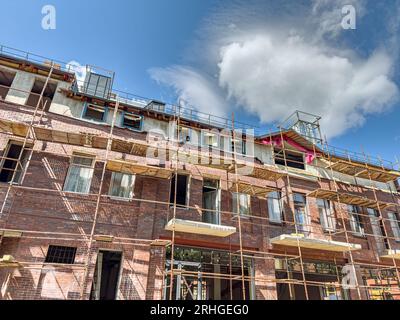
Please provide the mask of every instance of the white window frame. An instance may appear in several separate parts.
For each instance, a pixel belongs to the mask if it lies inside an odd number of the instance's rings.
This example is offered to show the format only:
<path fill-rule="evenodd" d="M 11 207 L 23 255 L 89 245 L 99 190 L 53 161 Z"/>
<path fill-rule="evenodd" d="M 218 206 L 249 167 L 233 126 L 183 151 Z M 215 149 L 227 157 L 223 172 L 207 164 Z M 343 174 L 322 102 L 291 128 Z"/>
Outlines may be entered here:
<path fill-rule="evenodd" d="M 237 192 L 232 192 L 232 212 L 235 214 L 240 214 L 242 217 L 246 217 L 251 216 L 251 197 L 249 194 Z M 241 213 L 240 210 L 240 196 L 244 196 L 248 199 L 246 201 L 247 203 L 247 213 Z M 239 202 L 239 213 L 237 211 L 237 203 L 235 204 L 235 197 L 237 202 Z"/>
<path fill-rule="evenodd" d="M 212 223 L 218 225 L 222 224 L 221 223 L 221 187 L 220 180 L 216 179 L 208 179 L 206 178 L 205 180 L 213 180 L 217 182 L 217 183 L 216 187 L 212 187 L 208 186 L 208 188 L 213 189 L 216 191 L 215 208 L 215 210 L 212 214 L 216 215 L 215 216 L 216 223 Z M 204 216 L 204 211 L 207 211 L 207 209 L 203 208 L 203 214 Z M 204 198 L 204 193 L 202 196 L 202 202 Z M 204 189 L 204 179 L 203 181 L 203 187 Z"/>
<path fill-rule="evenodd" d="M 185 176 L 187 177 L 186 192 L 186 198 L 185 203 L 184 205 L 178 204 L 176 204 L 177 208 L 184 209 L 189 209 L 188 207 L 190 203 L 190 193 L 191 179 L 191 175 L 187 174 L 183 174 L 178 172 L 177 175 L 178 176 Z M 172 192 L 172 176 L 171 179 L 170 192 Z M 175 203 L 171 202 L 169 207 L 173 207 Z M 175 178 L 175 183 L 177 183 L 176 176 Z"/>
<path fill-rule="evenodd" d="M 94 155 L 78 153 L 74 153 L 71 157 L 69 166 L 66 178 L 64 182 L 63 191 L 81 194 L 89 194 L 93 177 L 96 159 Z M 74 191 L 66 190 L 70 177 L 71 173 L 71 169 L 75 166 L 86 168 L 90 168 L 91 170 L 91 174 L 89 180 L 88 186 L 86 191 L 83 192 L 79 191 Z M 84 166 L 76 164 L 73 163 L 74 159 L 75 158 L 84 158 L 89 159 L 90 157 L 91 161 L 92 159 L 91 166 Z"/>
<path fill-rule="evenodd" d="M 361 221 L 361 207 L 360 207 L 356 205 L 347 205 L 347 209 L 349 216 L 350 220 L 350 224 L 353 235 L 358 236 L 364 237 L 365 235 L 365 231 Z M 350 210 L 350 208 L 355 208 L 357 212 Z M 360 230 L 358 232 L 357 228 L 358 229 Z"/>
<path fill-rule="evenodd" d="M 283 211 L 282 198 L 281 191 L 273 191 L 268 193 L 267 200 L 268 210 L 269 222 L 274 223 L 279 223 L 279 224 L 283 223 Z M 276 204 L 279 208 L 279 220 L 274 217 L 273 218 L 271 212 L 276 212 Z M 274 197 L 274 195 L 275 194 L 278 196 Z"/>
<path fill-rule="evenodd" d="M 298 193 L 297 192 L 293 194 L 293 202 L 295 218 L 295 222 L 297 227 L 297 232 L 302 233 L 307 233 L 307 235 L 310 231 L 310 218 L 309 214 L 307 196 L 305 195 L 306 194 Z M 299 224 L 298 219 L 297 211 L 296 207 L 300 205 L 301 203 L 304 210 L 304 216 L 305 220 L 303 224 Z M 296 194 L 302 196 L 304 199 L 304 203 L 295 201 L 295 196 Z"/>
<path fill-rule="evenodd" d="M 220 148 L 220 133 L 212 130 L 202 130 L 201 133 L 201 145 L 202 147 L 211 148 Z M 212 137 L 216 137 L 216 145 L 212 144 L 206 144 L 205 141 L 205 137 L 207 136 Z"/>
<path fill-rule="evenodd" d="M 111 175 L 110 185 L 109 187 L 108 194 L 110 198 L 122 200 L 129 200 L 133 199 L 134 195 L 134 188 L 136 179 L 136 175 L 134 174 L 130 174 L 126 173 L 118 172 L 113 171 Z M 118 196 L 112 194 L 112 191 L 114 187 L 115 175 L 116 174 L 128 175 L 132 176 L 132 181 L 130 187 L 130 193 L 128 197 Z"/>
<path fill-rule="evenodd" d="M 316 202 L 317 204 L 320 221 L 322 227 L 324 231 L 331 232 L 336 230 L 336 226 L 335 225 L 336 223 L 332 208 L 332 204 L 331 201 L 324 199 L 317 198 Z M 323 218 L 320 216 L 323 215 Z M 321 204 L 322 201 L 322 206 Z"/>
<path fill-rule="evenodd" d="M 400 242 L 400 222 L 398 216 L 396 212 L 389 211 L 388 214 L 389 219 L 393 234 L 393 236 L 396 242 Z"/>

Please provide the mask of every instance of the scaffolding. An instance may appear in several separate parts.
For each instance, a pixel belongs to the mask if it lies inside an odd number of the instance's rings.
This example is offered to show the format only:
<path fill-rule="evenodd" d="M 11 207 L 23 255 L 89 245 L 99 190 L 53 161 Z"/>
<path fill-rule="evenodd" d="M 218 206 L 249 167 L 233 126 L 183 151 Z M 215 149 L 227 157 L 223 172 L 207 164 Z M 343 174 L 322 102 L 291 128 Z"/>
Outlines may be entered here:
<path fill-rule="evenodd" d="M 207 124 L 230 127 L 229 141 L 237 141 L 237 125 L 233 113 L 230 120 L 195 116 L 179 105 L 158 113 L 171 115 L 176 125 L 176 137 L 167 142 L 168 155 L 166 167 L 140 163 L 140 159 L 146 157 L 155 144 L 137 139 L 124 139 L 115 134 L 116 120 L 120 105 L 128 105 L 115 94 L 110 100 L 114 116 L 106 134 L 101 135 L 90 132 L 74 132 L 52 127 L 42 119 L 49 117 L 42 102 L 45 89 L 54 69 L 53 61 L 46 74 L 46 81 L 35 108 L 27 105 L 23 107 L 30 111 L 30 119 L 23 121 L 0 118 L 0 134 L 6 139 L 18 138 L 22 145 L 16 164 L 9 183 L 0 185 L 2 195 L 0 241 L 9 236 L 39 240 L 74 241 L 82 242 L 85 249 L 82 263 L 59 266 L 63 268 L 79 269 L 81 273 L 79 299 L 88 299 L 95 255 L 97 241 L 112 247 L 128 246 L 149 248 L 155 245 L 163 248 L 170 255 L 162 272 L 163 299 L 183 298 L 174 295 L 179 285 L 190 299 L 203 298 L 199 282 L 195 293 L 192 278 L 228 280 L 230 298 L 234 299 L 233 286 L 240 282 L 240 299 L 261 298 L 254 288 L 272 284 L 276 292 L 278 284 L 288 289 L 290 299 L 301 297 L 312 299 L 312 287 L 335 292 L 335 296 L 361 299 L 400 298 L 399 279 L 399 251 L 396 246 L 396 236 L 390 236 L 388 225 L 400 222 L 385 217 L 384 211 L 388 208 L 399 214 L 398 195 L 390 184 L 400 176 L 396 168 L 379 159 L 379 163 L 363 154 L 364 159 L 349 152 L 345 158 L 316 134 L 320 132 L 318 121 L 306 121 L 306 138 L 315 160 L 308 163 L 306 167 L 329 172 L 329 177 L 299 171 L 287 164 L 297 161 L 286 157 L 289 152 L 303 154 L 285 143 L 285 137 L 295 138 L 295 132 L 281 126 L 278 132 L 268 134 L 273 158 L 280 157 L 284 165 L 260 165 L 252 159 L 238 159 L 239 152 L 235 142 L 228 157 L 229 163 L 214 163 L 208 154 L 190 151 L 178 141 L 181 127 L 196 129 L 206 119 Z M 189 173 L 196 169 L 203 179 L 211 176 L 202 172 L 201 167 L 208 167 L 219 172 L 215 176 L 225 185 L 228 192 L 266 200 L 269 193 L 279 191 L 284 194 L 279 199 L 282 217 L 278 225 L 268 215 L 263 216 L 260 210 L 249 215 L 242 215 L 238 197 L 232 210 L 210 209 L 197 205 L 177 204 L 178 183 L 175 179 L 173 202 L 135 197 L 128 202 L 120 201 L 117 205 L 128 209 L 134 204 L 146 203 L 156 205 L 160 214 L 166 214 L 166 230 L 170 230 L 170 237 L 132 238 L 96 233 L 100 215 L 111 211 L 103 186 L 107 171 L 114 171 L 161 179 L 170 180 L 182 172 Z M 96 150 L 96 162 L 101 165 L 94 169 L 100 173 L 97 192 L 80 195 L 57 188 L 27 186 L 23 183 L 30 164 L 47 165 L 33 156 L 37 152 L 72 159 L 72 146 L 84 151 Z M 16 229 L 8 229 L 7 224 L 10 214 L 29 216 L 30 212 L 13 212 L 13 204 L 20 191 L 27 197 L 34 198 L 48 194 L 59 194 L 72 207 L 79 203 L 93 209 L 93 218 L 86 222 L 86 228 L 79 233 Z M 229 239 L 229 246 L 223 246 L 228 258 L 226 273 L 198 269 L 198 264 L 186 269 L 177 263 L 175 255 L 182 245 L 177 238 L 177 233 L 206 235 L 209 230 L 201 231 L 201 220 L 206 211 L 219 216 L 224 221 L 209 234 L 217 245 L 218 237 Z M 337 226 L 331 230 L 323 230 L 322 226 L 310 221 L 311 209 L 307 199 L 302 207 L 297 207 L 297 193 L 308 188 L 305 199 L 314 198 L 329 201 Z M 30 261 L 5 260 L 0 262 L 0 267 L 41 269 L 50 266 Z M 343 281 L 341 269 L 348 265 L 356 276 L 362 268 L 363 277 L 356 277 L 350 289 Z M 36 142 L 70 146 L 62 153 L 38 150 Z M 359 206 L 375 210 L 376 219 L 369 214 L 361 213 L 351 214 L 344 208 L 349 205 Z M 188 225 L 188 219 L 180 219 L 182 209 L 200 213 L 196 224 Z M 351 190 L 344 190 L 337 173 L 349 175 L 355 178 Z M 356 238 L 351 227 L 355 219 L 363 219 L 362 237 Z M 372 251 L 374 258 L 373 263 L 358 258 L 357 253 L 360 249 Z M 378 182 L 387 186 L 392 201 L 380 199 Z M 319 281 L 310 276 L 317 267 L 320 273 L 328 275 L 336 281 Z M 181 155 L 204 160 L 188 169 Z M 255 271 L 257 263 L 264 263 L 270 274 L 265 275 Z M 274 152 L 272 141 L 277 135 L 280 139 L 279 152 Z M 249 233 L 260 232 L 250 246 Z M 302 183 L 303 179 L 313 181 L 314 188 Z M 304 220 L 299 221 L 297 213 L 304 209 Z M 239 172 L 248 166 L 252 169 L 244 176 Z M 361 178 L 369 181 L 369 188 L 358 182 Z M 21 106 L 0 100 L 16 110 Z M 381 236 L 373 231 L 378 223 L 381 228 Z M 298 111 L 294 127 L 301 127 Z M 358 192 L 354 188 L 369 190 L 371 195 Z M 320 260 L 327 264 L 326 270 L 317 264 Z M 29 152 L 27 159 L 22 160 L 24 150 Z M 254 141 L 260 146 L 268 148 L 264 142 Z M 10 160 L 4 153 L 0 161 Z M 67 217 L 57 217 L 62 222 L 70 219 Z M 20 174 L 19 184 L 14 180 Z M 208 248 L 218 251 L 219 246 Z M 219 156 L 219 160 L 226 160 L 225 156 Z M 384 243 L 380 248 L 376 243 Z"/>

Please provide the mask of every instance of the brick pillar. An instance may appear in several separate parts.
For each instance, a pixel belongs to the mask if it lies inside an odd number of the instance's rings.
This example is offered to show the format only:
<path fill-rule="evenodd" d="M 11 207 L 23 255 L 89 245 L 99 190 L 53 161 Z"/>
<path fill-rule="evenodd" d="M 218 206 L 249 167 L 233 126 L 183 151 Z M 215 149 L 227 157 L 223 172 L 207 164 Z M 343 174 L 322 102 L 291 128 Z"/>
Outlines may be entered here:
<path fill-rule="evenodd" d="M 165 246 L 160 246 L 155 245 L 150 247 L 150 251 L 149 268 L 147 281 L 146 300 L 161 300 L 163 293 L 163 273 L 165 266 Z"/>
<path fill-rule="evenodd" d="M 257 300 L 277 300 L 277 292 L 275 278 L 275 263 L 274 259 L 256 259 L 254 264 L 255 268 L 255 291 Z"/>

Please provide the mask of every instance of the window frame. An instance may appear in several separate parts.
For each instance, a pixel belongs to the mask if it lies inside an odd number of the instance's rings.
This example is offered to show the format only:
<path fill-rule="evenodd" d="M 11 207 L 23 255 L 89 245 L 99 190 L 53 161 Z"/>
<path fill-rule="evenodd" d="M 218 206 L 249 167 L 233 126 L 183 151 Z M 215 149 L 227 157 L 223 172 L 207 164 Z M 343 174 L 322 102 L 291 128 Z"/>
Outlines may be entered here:
<path fill-rule="evenodd" d="M 310 218 L 311 218 L 309 214 L 307 197 L 304 193 L 294 192 L 293 196 L 294 215 L 297 232 L 304 233 L 309 233 L 311 225 L 310 224 Z M 297 214 L 297 208 L 300 208 L 299 204 L 302 204 L 301 208 L 305 208 L 304 209 L 305 224 L 300 224 L 298 223 Z M 301 196 L 304 200 L 304 202 L 296 201 L 296 195 L 297 195 Z M 302 230 L 299 230 L 299 226 L 300 228 Z"/>
<path fill-rule="evenodd" d="M 267 201 L 268 217 L 270 223 L 277 224 L 283 224 L 284 220 L 283 210 L 282 193 L 280 190 L 275 190 L 277 191 L 272 191 L 268 193 L 267 197 Z M 271 207 L 274 205 L 272 201 L 271 203 L 271 200 L 277 200 L 279 208 L 279 221 L 271 218 Z M 275 193 L 279 196 L 277 197 L 272 197 L 272 193 L 273 195 Z"/>
<path fill-rule="evenodd" d="M 246 156 L 247 155 L 246 142 L 245 138 L 242 137 L 233 139 L 233 138 L 231 135 L 229 138 L 230 151 L 233 155 L 234 154 L 242 156 Z M 237 150 L 237 145 L 240 141 L 240 150 Z"/>
<path fill-rule="evenodd" d="M 178 135 L 177 139 L 179 143 L 186 144 L 193 144 L 192 139 L 192 129 L 190 127 L 180 126 L 179 126 L 177 134 L 179 134 Z M 188 139 L 190 140 L 183 139 L 182 130 L 182 129 L 186 129 L 188 134 L 185 136 L 190 138 Z"/>
<path fill-rule="evenodd" d="M 205 187 L 216 192 L 216 197 L 215 210 L 213 213 L 216 217 L 216 223 L 207 222 L 209 223 L 217 225 L 221 225 L 221 183 L 220 179 L 203 178 L 202 195 L 202 209 L 203 211 L 202 216 L 202 220 L 204 223 L 203 218 L 204 220 L 204 214 L 207 210 L 204 206 L 204 189 Z M 216 186 L 213 186 L 205 185 L 205 181 L 212 181 L 216 182 Z"/>
<path fill-rule="evenodd" d="M 121 114 L 121 127 L 124 128 L 128 129 L 132 131 L 138 132 L 142 132 L 143 130 L 144 115 L 137 114 L 133 112 L 127 111 L 122 111 Z M 138 129 L 125 125 L 125 115 L 129 115 L 136 116 L 140 117 L 140 128 Z"/>
<path fill-rule="evenodd" d="M 128 201 L 133 199 L 135 195 L 134 193 L 134 189 L 136 181 L 136 174 L 123 173 L 123 172 L 112 171 L 111 174 L 110 183 L 109 185 L 108 196 L 113 199 L 122 200 Z M 111 193 L 114 187 L 115 179 L 114 180 L 115 174 L 129 175 L 132 176 L 132 182 L 130 188 L 130 193 L 129 197 L 124 197 L 113 195 Z"/>
<path fill-rule="evenodd" d="M 220 149 L 221 145 L 221 133 L 214 130 L 203 130 L 205 129 L 201 130 L 201 147 L 206 148 L 211 148 Z M 216 137 L 217 143 L 216 141 L 216 145 L 205 144 L 204 141 L 206 133 Z"/>
<path fill-rule="evenodd" d="M 69 192 L 79 194 L 89 194 L 94 173 L 94 170 L 96 161 L 96 157 L 95 155 L 87 154 L 76 152 L 75 154 L 74 152 L 70 158 L 70 161 L 67 173 L 64 181 L 63 188 L 63 192 Z M 85 192 L 74 191 L 66 190 L 66 187 L 69 181 L 70 176 L 71 172 L 71 168 L 74 166 L 77 166 L 85 168 L 89 168 L 92 170 L 90 181 L 88 184 L 88 190 Z M 79 158 L 84 158 L 86 159 L 91 158 L 92 162 L 90 167 L 89 166 L 85 166 L 74 164 L 73 161 L 75 157 Z"/>
<path fill-rule="evenodd" d="M 347 207 L 347 211 L 350 216 L 349 220 L 352 233 L 355 236 L 361 237 L 365 237 L 365 230 L 363 222 L 361 219 L 362 209 L 360 206 L 354 205 L 349 205 L 348 203 Z M 355 228 L 353 227 L 355 222 L 356 222 L 358 227 L 360 230 L 360 232 L 353 229 Z M 355 208 L 357 212 L 354 212 L 348 208 Z"/>
<path fill-rule="evenodd" d="M 95 104 L 86 102 L 84 103 L 84 107 L 82 111 L 81 118 L 82 119 L 86 121 L 88 121 L 98 123 L 107 123 L 108 109 L 108 107 L 106 106 L 99 106 Z M 86 113 L 90 105 L 91 105 L 97 108 L 104 108 L 104 110 L 102 120 L 98 120 L 88 117 L 85 116 Z"/>
<path fill-rule="evenodd" d="M 251 195 L 249 194 L 238 192 L 233 192 L 233 191 L 231 192 L 232 196 L 232 213 L 237 214 L 238 214 L 242 217 L 248 217 L 252 216 L 251 203 Z M 247 211 L 249 211 L 245 214 L 242 214 L 240 211 L 240 198 L 236 196 L 239 195 L 245 195 L 247 199 Z M 237 208 L 237 204 L 235 207 L 234 202 L 235 196 L 239 204 L 239 212 L 236 212 Z"/>
<path fill-rule="evenodd" d="M 191 179 L 191 175 L 189 174 L 181 173 L 177 173 L 175 176 L 175 173 L 174 173 L 171 178 L 170 183 L 170 207 L 173 207 L 174 205 L 174 201 L 171 201 L 172 193 L 175 192 L 175 187 L 173 191 L 172 186 L 172 182 L 174 178 L 176 184 L 177 182 L 176 176 L 186 176 L 187 181 L 186 182 L 186 188 L 185 203 L 184 205 L 176 203 L 176 207 L 182 209 L 186 209 L 186 210 L 190 209 L 188 208 L 190 201 L 190 193 Z M 174 200 L 176 198 L 177 200 L 177 196 L 174 196 Z"/>
<path fill-rule="evenodd" d="M 77 249 L 77 247 L 66 246 L 56 245 L 49 245 L 47 249 L 46 255 L 45 258 L 44 263 L 53 264 L 75 264 L 76 255 Z M 54 259 L 52 260 L 57 260 L 54 258 L 61 258 L 60 256 L 50 256 L 49 255 L 51 251 L 50 250 L 54 248 L 55 251 L 57 247 L 59 250 L 60 248 L 65 249 L 73 249 L 72 260 L 71 262 L 63 262 L 53 261 L 49 261 L 51 257 Z M 65 259 L 65 252 L 64 255 L 63 259 Z"/>
<path fill-rule="evenodd" d="M 332 207 L 332 203 L 330 200 L 318 198 L 316 200 L 320 221 L 320 223 L 323 229 L 323 231 L 328 232 L 335 232 L 336 230 L 336 218 Z M 324 226 L 322 223 L 321 214 L 321 210 L 323 211 L 322 214 L 323 214 L 325 218 L 325 223 L 328 224 Z M 323 202 L 323 206 L 319 205 L 321 200 Z"/>
<path fill-rule="evenodd" d="M 387 212 L 389 219 L 387 220 L 389 220 L 393 235 L 393 237 L 396 242 L 400 242 L 400 224 L 399 217 L 397 213 L 393 211 L 389 211 Z M 396 229 L 397 231 L 393 230 Z M 393 215 L 393 217 L 390 216 Z M 393 218 L 394 216 L 394 220 Z M 397 236 L 396 234 L 397 232 Z M 396 228 L 393 228 L 394 227 Z"/>
<path fill-rule="evenodd" d="M 10 149 L 12 145 L 22 146 L 21 147 L 22 152 L 21 159 L 22 161 L 23 159 L 23 154 L 26 150 L 26 152 L 33 151 L 28 149 L 33 149 L 33 144 L 29 143 L 25 144 L 25 148 L 23 148 L 24 142 L 19 140 L 12 139 L 8 139 L 6 146 L 5 146 L 3 154 L 0 163 L 0 174 L 3 169 L 5 162 L 6 161 L 12 159 L 6 159 L 4 158 L 9 158 L 8 155 Z M 20 185 L 22 182 L 25 176 L 26 169 L 21 163 L 21 172 L 18 178 L 18 181 L 11 181 L 12 179 L 10 181 L 6 182 L 0 182 L 1 183 L 11 184 L 16 185 Z M 29 162 L 29 155 L 27 155 L 28 157 L 26 164 L 27 166 Z M 17 162 L 16 167 L 17 169 L 18 163 L 18 158 L 14 160 Z M 16 169 L 13 169 L 13 173 L 14 171 Z"/>
<path fill-rule="evenodd" d="M 274 164 L 283 166 L 299 170 L 306 170 L 306 165 L 305 156 L 303 152 L 296 151 L 292 150 L 288 150 L 283 148 L 280 149 L 275 147 L 276 148 L 272 148 L 273 152 Z M 288 154 L 291 154 L 295 156 L 302 157 L 302 161 L 292 160 L 288 159 Z M 294 164 L 298 166 L 303 166 L 300 168 L 289 164 Z M 282 156 L 278 155 L 278 158 L 276 155 L 280 153 L 282 153 Z M 277 160 L 281 162 L 282 163 L 277 163 Z M 286 163 L 285 161 L 286 158 Z"/>

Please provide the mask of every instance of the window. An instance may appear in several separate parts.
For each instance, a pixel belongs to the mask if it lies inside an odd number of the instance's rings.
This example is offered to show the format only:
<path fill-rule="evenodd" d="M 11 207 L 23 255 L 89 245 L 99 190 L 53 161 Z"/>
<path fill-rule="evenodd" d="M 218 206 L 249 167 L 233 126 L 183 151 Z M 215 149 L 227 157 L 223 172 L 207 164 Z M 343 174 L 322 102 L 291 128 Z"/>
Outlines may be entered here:
<path fill-rule="evenodd" d="M 11 73 L 7 71 L 3 70 L 0 70 L 0 99 L 5 99 L 9 91 L 9 89 L 11 86 L 15 76 L 15 73 Z"/>
<path fill-rule="evenodd" d="M 26 148 L 22 153 L 20 160 L 20 164 L 18 164 L 18 160 L 20 156 L 22 149 L 22 143 L 16 142 L 9 142 L 9 143 L 5 151 L 3 160 L 1 165 L 0 178 L 0 182 L 11 182 L 12 178 L 14 183 L 19 183 L 21 176 L 22 170 L 25 166 L 27 162 L 28 158 L 28 151 Z M 13 179 L 13 174 L 15 178 Z M 14 174 L 15 170 L 15 175 Z"/>
<path fill-rule="evenodd" d="M 52 263 L 69 264 L 73 264 L 74 262 L 77 248 L 73 247 L 57 246 L 50 245 L 48 249 L 47 254 L 45 260 L 46 263 Z"/>
<path fill-rule="evenodd" d="M 293 196 L 294 200 L 295 218 L 296 223 L 298 232 L 302 232 L 304 233 L 308 231 L 308 217 L 306 205 L 306 199 L 305 195 L 297 193 L 294 193 Z"/>
<path fill-rule="evenodd" d="M 388 212 L 389 220 L 390 218 L 390 223 L 393 233 L 393 235 L 396 241 L 400 241 L 400 231 L 399 220 L 397 214 L 394 212 Z"/>
<path fill-rule="evenodd" d="M 128 112 L 124 112 L 123 117 L 123 127 L 125 127 L 134 130 L 141 131 L 142 129 L 142 116 L 138 115 Z"/>
<path fill-rule="evenodd" d="M 133 196 L 133 188 L 135 179 L 135 175 L 122 173 L 118 172 L 112 172 L 110 187 L 109 191 L 109 195 L 115 197 L 126 198 L 131 199 Z"/>
<path fill-rule="evenodd" d="M 231 139 L 231 151 L 234 153 L 246 155 L 246 141 L 242 138 L 241 137 L 239 138 Z"/>
<path fill-rule="evenodd" d="M 93 170 L 94 162 L 94 158 L 87 156 L 78 156 L 76 155 L 72 157 L 72 161 L 69 169 L 64 187 L 64 191 L 67 191 L 81 193 L 88 193 L 90 188 L 91 181 L 94 169 Z"/>
<path fill-rule="evenodd" d="M 165 112 L 165 103 L 159 101 L 153 100 L 144 108 L 151 110 L 162 112 Z"/>
<path fill-rule="evenodd" d="M 220 222 L 219 207 L 220 209 L 220 195 L 219 180 L 205 179 L 203 183 L 203 201 L 202 206 L 204 210 L 202 217 L 203 222 L 215 224 L 219 224 Z"/>
<path fill-rule="evenodd" d="M 275 159 L 275 164 L 277 164 L 285 166 L 285 157 L 286 159 L 286 163 L 288 167 L 291 167 L 299 169 L 305 169 L 304 160 L 303 154 L 301 153 L 285 150 L 285 154 L 283 150 L 279 149 L 275 149 L 274 151 Z"/>
<path fill-rule="evenodd" d="M 317 199 L 317 204 L 319 213 L 320 221 L 322 228 L 326 231 L 334 231 L 335 229 L 335 218 L 333 213 L 331 209 L 331 204 L 329 200 L 321 199 Z"/>
<path fill-rule="evenodd" d="M 175 174 L 171 179 L 171 183 L 170 202 L 172 206 L 175 202 L 175 184 L 177 181 L 176 192 L 176 205 L 179 206 L 185 206 L 187 205 L 188 195 L 188 185 L 189 177 L 186 175 L 182 175 L 178 174 L 177 177 Z"/>
<path fill-rule="evenodd" d="M 187 127 L 185 127 L 179 126 L 179 130 L 178 128 L 179 134 L 179 139 L 178 137 L 179 142 L 184 143 L 190 142 L 191 140 L 191 129 Z"/>
<path fill-rule="evenodd" d="M 348 210 L 350 217 L 350 221 L 351 229 L 355 235 L 364 235 L 364 230 L 361 219 L 360 213 L 360 209 L 358 206 L 352 205 L 348 205 Z"/>
<path fill-rule="evenodd" d="M 240 300 L 244 298 L 249 300 L 255 297 L 254 268 L 254 260 L 248 256 L 244 256 L 241 264 L 241 259 L 236 255 L 232 254 L 228 251 L 180 246 L 176 245 L 172 253 L 171 246 L 166 247 L 165 262 L 165 282 L 164 299 L 183 300 Z M 174 261 L 174 277 L 172 283 L 169 275 L 171 270 L 171 260 L 172 256 Z M 215 273 L 233 275 L 236 277 L 217 277 L 207 276 Z M 248 280 L 243 284 L 240 277 L 243 274 Z M 172 285 L 172 298 L 168 290 Z M 242 296 L 245 291 L 245 297 Z"/>
<path fill-rule="evenodd" d="M 376 210 L 371 208 L 367 208 L 367 210 L 369 217 L 372 230 L 375 240 L 379 252 L 383 252 L 384 249 L 388 249 L 388 245 L 384 228 L 380 219 L 380 216 L 379 211 Z"/>
<path fill-rule="evenodd" d="M 27 100 L 26 104 L 33 107 L 36 107 L 39 100 L 41 94 L 45 85 L 46 84 L 44 80 L 36 79 L 33 86 L 31 90 L 31 92 Z M 39 106 L 40 109 L 45 109 L 43 110 L 48 111 L 53 98 L 56 91 L 57 84 L 48 82 L 46 87 L 43 93 L 43 97 Z"/>
<path fill-rule="evenodd" d="M 232 206 L 232 212 L 234 213 L 238 213 L 238 205 L 239 207 L 239 214 L 242 215 L 250 215 L 250 195 L 242 193 L 237 193 L 233 192 L 232 195 L 233 202 Z"/>
<path fill-rule="evenodd" d="M 214 147 L 218 147 L 219 145 L 219 135 L 215 132 L 210 131 L 206 130 L 203 130 L 202 133 L 202 146 Z"/>
<path fill-rule="evenodd" d="M 281 192 L 279 191 L 273 191 L 268 194 L 268 205 L 269 221 L 272 222 L 277 223 L 281 223 L 282 221 L 282 205 Z"/>
<path fill-rule="evenodd" d="M 91 104 L 86 104 L 84 108 L 83 115 L 82 117 L 86 119 L 100 122 L 104 122 L 106 118 L 106 108 L 102 106 L 99 106 Z"/>

